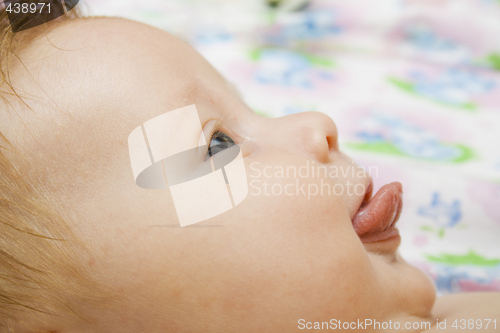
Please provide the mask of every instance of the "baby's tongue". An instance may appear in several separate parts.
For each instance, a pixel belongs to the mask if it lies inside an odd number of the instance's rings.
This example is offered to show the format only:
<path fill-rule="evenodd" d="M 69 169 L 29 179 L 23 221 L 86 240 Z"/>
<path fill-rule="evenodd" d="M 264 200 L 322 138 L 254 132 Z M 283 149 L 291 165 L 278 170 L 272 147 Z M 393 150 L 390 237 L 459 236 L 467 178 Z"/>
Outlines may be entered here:
<path fill-rule="evenodd" d="M 400 215 L 402 207 L 402 185 L 398 182 L 393 182 L 393 183 L 385 185 L 379 189 L 372 199 L 369 202 L 362 205 L 354 217 L 352 222 L 355 230 L 359 237 L 381 233 L 396 223 Z"/>

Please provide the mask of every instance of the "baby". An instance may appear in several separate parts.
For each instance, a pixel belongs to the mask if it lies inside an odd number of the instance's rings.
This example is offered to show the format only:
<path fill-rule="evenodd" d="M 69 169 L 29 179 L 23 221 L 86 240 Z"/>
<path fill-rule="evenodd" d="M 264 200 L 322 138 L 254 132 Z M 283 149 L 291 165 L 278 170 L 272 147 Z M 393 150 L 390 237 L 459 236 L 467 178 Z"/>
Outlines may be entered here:
<path fill-rule="evenodd" d="M 402 186 L 398 183 L 387 184 L 372 197 L 370 176 L 363 172 L 321 178 L 322 186 L 365 189 L 315 197 L 251 195 L 225 212 L 190 226 L 180 227 L 171 191 L 138 187 L 132 174 L 129 135 L 144 122 L 185 107 L 195 107 L 201 126 L 180 132 L 171 140 L 207 143 L 209 159 L 231 146 L 238 146 L 247 171 L 257 167 L 263 180 L 267 171 L 280 167 L 297 169 L 307 164 L 351 169 L 354 163 L 338 149 L 336 124 L 323 113 L 309 112 L 278 118 L 265 118 L 249 110 L 235 89 L 190 46 L 162 30 L 120 18 L 80 18 L 76 9 L 65 16 L 38 27 L 12 34 L 4 9 L 1 15 L 3 84 L 0 117 L 0 321 L 4 332 L 149 332 L 293 332 L 305 330 L 356 330 L 398 332 L 470 331 L 491 332 L 500 330 L 499 293 L 452 295 L 436 299 L 433 283 L 420 271 L 405 262 L 396 252 L 401 240 L 395 226 L 402 207 Z M 278 177 L 272 181 L 285 187 L 289 180 Z M 482 327 L 476 326 L 476 320 L 482 320 Z"/>

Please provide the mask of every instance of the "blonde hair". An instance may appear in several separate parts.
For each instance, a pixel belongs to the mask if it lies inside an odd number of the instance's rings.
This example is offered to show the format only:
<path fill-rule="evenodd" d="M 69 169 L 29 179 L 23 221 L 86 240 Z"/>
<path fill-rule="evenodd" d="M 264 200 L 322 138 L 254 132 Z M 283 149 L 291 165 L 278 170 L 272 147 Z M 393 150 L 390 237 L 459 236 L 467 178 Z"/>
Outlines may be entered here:
<path fill-rule="evenodd" d="M 12 332 L 20 325 L 25 329 L 34 329 L 31 325 L 47 321 L 54 316 L 64 317 L 71 313 L 78 316 L 71 305 L 82 300 L 91 303 L 100 303 L 107 296 L 85 267 L 84 258 L 90 258 L 89 251 L 72 232 L 68 224 L 57 212 L 50 197 L 41 186 L 25 178 L 7 156 L 16 156 L 16 150 L 0 131 L 0 331 Z M 14 34 L 12 30 L 12 23 L 23 24 L 23 22 L 10 22 L 4 5 L 0 11 L 0 86 L 7 88 L 0 91 L 0 95 L 5 104 L 11 108 L 1 107 L 0 114 L 7 112 L 12 108 L 12 100 L 23 101 L 9 80 L 9 63 L 12 58 L 19 60 L 17 53 L 35 38 L 42 35 L 54 26 L 83 16 L 77 7 L 53 21 L 38 27 Z"/>

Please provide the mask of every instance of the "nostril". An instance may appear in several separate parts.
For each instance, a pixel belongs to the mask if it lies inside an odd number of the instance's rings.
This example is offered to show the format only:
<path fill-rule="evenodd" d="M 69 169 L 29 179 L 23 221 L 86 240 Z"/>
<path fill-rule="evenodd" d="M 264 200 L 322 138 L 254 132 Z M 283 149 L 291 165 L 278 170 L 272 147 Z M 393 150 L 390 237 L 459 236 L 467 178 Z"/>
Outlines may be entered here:
<path fill-rule="evenodd" d="M 326 141 L 327 139 L 328 146 L 328 150 L 331 151 L 338 150 L 338 141 L 336 136 L 327 136 Z"/>

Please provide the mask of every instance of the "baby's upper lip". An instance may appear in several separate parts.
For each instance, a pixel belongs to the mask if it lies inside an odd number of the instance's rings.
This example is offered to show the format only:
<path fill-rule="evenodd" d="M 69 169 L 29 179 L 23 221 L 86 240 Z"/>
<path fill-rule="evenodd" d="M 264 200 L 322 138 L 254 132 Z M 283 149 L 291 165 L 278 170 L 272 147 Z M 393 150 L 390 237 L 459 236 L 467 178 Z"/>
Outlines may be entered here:
<path fill-rule="evenodd" d="M 390 229 L 392 228 L 399 218 L 402 208 L 402 186 L 398 181 L 382 186 L 371 199 L 371 187 L 368 188 L 363 201 L 352 219 L 353 226 L 360 239 L 365 242 L 371 242 L 386 239 L 397 234 Z"/>
<path fill-rule="evenodd" d="M 371 177 L 368 180 L 368 184 L 364 186 L 366 189 L 364 195 L 358 199 L 359 201 L 355 209 L 350 211 L 351 220 L 352 220 L 359 210 L 359 209 L 363 207 L 370 201 L 372 197 L 373 187 L 373 181 Z"/>

